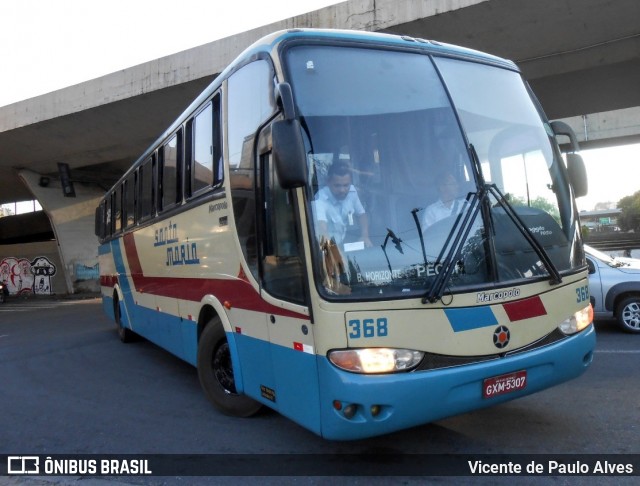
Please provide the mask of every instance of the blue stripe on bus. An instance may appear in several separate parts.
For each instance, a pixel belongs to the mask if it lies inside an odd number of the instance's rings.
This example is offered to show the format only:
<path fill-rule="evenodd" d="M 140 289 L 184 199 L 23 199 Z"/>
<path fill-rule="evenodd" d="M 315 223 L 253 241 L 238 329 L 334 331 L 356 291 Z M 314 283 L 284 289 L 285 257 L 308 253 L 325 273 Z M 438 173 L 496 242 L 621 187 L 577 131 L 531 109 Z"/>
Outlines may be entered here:
<path fill-rule="evenodd" d="M 135 301 L 131 282 L 124 261 L 119 239 L 111 241 L 111 249 L 118 277 L 118 282 L 123 298 L 120 303 L 122 324 L 155 344 L 159 345 L 173 354 L 194 365 L 196 360 L 190 355 L 186 356 L 184 352 L 182 323 L 187 322 L 186 326 L 194 329 L 185 329 L 184 333 L 187 338 L 191 335 L 195 339 L 195 324 L 191 321 L 185 321 L 179 317 L 164 313 L 154 308 L 149 308 L 139 305 Z"/>
<path fill-rule="evenodd" d="M 454 332 L 459 332 L 497 325 L 498 322 L 491 308 L 487 306 L 482 306 L 478 307 L 456 308 L 443 310 L 451 325 Z"/>
<path fill-rule="evenodd" d="M 109 243 L 100 245 L 99 246 L 98 250 L 99 254 L 99 255 L 103 255 L 110 254 L 111 252 L 111 248 Z"/>
<path fill-rule="evenodd" d="M 266 405 L 294 421 L 320 435 L 320 411 L 319 392 L 317 380 L 317 364 L 316 355 L 303 352 L 288 347 L 272 344 L 266 341 L 236 333 L 234 334 L 242 367 L 241 372 L 245 394 Z M 263 388 L 272 390 L 273 394 Z"/>
<path fill-rule="evenodd" d="M 117 274 L 118 274 L 118 283 L 124 300 L 119 302 L 121 322 L 123 326 L 128 328 L 133 329 L 132 323 L 136 320 L 131 318 L 129 313 L 133 308 L 133 301 L 131 298 L 130 286 L 128 278 L 126 276 L 126 271 L 119 243 L 120 239 L 110 241 L 111 254 L 112 253 Z M 129 298 L 130 302 L 126 302 Z"/>

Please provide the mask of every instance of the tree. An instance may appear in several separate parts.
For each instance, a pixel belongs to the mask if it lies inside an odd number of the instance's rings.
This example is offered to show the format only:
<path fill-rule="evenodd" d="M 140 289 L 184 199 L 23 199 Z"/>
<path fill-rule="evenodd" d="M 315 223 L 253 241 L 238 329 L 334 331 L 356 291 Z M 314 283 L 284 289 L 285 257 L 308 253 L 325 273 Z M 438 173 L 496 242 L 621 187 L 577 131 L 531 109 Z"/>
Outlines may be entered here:
<path fill-rule="evenodd" d="M 512 206 L 528 206 L 542 210 L 546 212 L 550 215 L 560 224 L 560 219 L 559 210 L 556 205 L 555 205 L 545 198 L 541 196 L 539 196 L 532 200 L 528 205 L 523 197 L 509 195 L 508 198 L 509 201 Z"/>
<path fill-rule="evenodd" d="M 622 198 L 618 203 L 618 208 L 622 210 L 622 213 L 618 220 L 618 223 L 622 231 L 640 231 L 640 191 L 636 191 L 633 195 Z"/>

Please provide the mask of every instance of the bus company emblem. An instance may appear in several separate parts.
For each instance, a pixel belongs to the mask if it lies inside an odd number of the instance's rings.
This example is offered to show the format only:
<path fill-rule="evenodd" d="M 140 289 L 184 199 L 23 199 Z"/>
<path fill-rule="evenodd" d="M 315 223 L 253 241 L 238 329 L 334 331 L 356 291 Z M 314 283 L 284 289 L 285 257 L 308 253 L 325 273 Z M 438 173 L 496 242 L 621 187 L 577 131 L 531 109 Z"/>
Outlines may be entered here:
<path fill-rule="evenodd" d="M 501 349 L 508 345 L 510 338 L 510 333 L 509 329 L 505 326 L 500 326 L 496 328 L 493 334 L 493 340 L 494 344 L 497 348 Z"/>

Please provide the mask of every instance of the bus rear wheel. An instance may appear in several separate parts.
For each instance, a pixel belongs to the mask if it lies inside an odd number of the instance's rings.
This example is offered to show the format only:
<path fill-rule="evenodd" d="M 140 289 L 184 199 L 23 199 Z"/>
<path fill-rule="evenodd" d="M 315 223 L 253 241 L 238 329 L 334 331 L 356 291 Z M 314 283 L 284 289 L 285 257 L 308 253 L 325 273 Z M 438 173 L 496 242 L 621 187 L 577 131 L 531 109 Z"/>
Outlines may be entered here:
<path fill-rule="evenodd" d="M 128 343 L 134 341 L 136 336 L 134 332 L 127 328 L 123 326 L 121 317 L 121 313 L 118 296 L 114 293 L 114 299 L 113 297 L 114 307 L 114 314 L 116 326 L 117 333 L 120 340 L 124 343 Z"/>
<path fill-rule="evenodd" d="M 209 321 L 202 332 L 198 345 L 197 367 L 199 379 L 206 396 L 216 408 L 226 415 L 241 417 L 250 417 L 259 411 L 262 405 L 249 397 L 238 393 L 235 384 L 231 354 L 225 332 L 219 318 L 214 318 Z"/>

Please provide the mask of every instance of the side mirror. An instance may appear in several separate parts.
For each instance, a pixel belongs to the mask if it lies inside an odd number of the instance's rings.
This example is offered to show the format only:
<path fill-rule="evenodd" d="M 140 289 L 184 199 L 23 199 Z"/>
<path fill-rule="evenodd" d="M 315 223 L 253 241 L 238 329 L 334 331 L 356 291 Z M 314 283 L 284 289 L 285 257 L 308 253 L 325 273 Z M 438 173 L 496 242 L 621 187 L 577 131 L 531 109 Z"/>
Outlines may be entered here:
<path fill-rule="evenodd" d="M 567 136 L 570 140 L 572 152 L 566 153 L 567 161 L 567 169 L 570 183 L 574 190 L 574 194 L 576 198 L 584 196 L 588 193 L 588 182 L 586 170 L 582 157 L 578 154 L 579 148 L 578 140 L 572 128 L 566 123 L 559 121 L 553 121 L 550 125 L 556 137 L 562 135 Z"/>
<path fill-rule="evenodd" d="M 284 116 L 284 120 L 274 122 L 271 127 L 272 139 L 272 149 L 276 171 L 281 186 L 285 189 L 289 189 L 305 186 L 307 181 L 306 166 L 306 157 L 300 123 L 296 118 L 295 106 L 291 86 L 287 83 L 279 83 L 276 87 L 276 98 Z"/>
<path fill-rule="evenodd" d="M 587 195 L 588 191 L 588 182 L 586 170 L 582 157 L 576 153 L 566 153 L 567 161 L 567 170 L 570 184 L 571 184 L 574 190 L 574 194 L 576 198 Z"/>
<path fill-rule="evenodd" d="M 307 181 L 306 156 L 301 131 L 300 121 L 293 119 L 291 120 L 283 120 L 274 122 L 271 127 L 272 143 L 272 150 L 276 172 L 281 186 L 285 189 L 291 189 L 305 186 Z"/>

